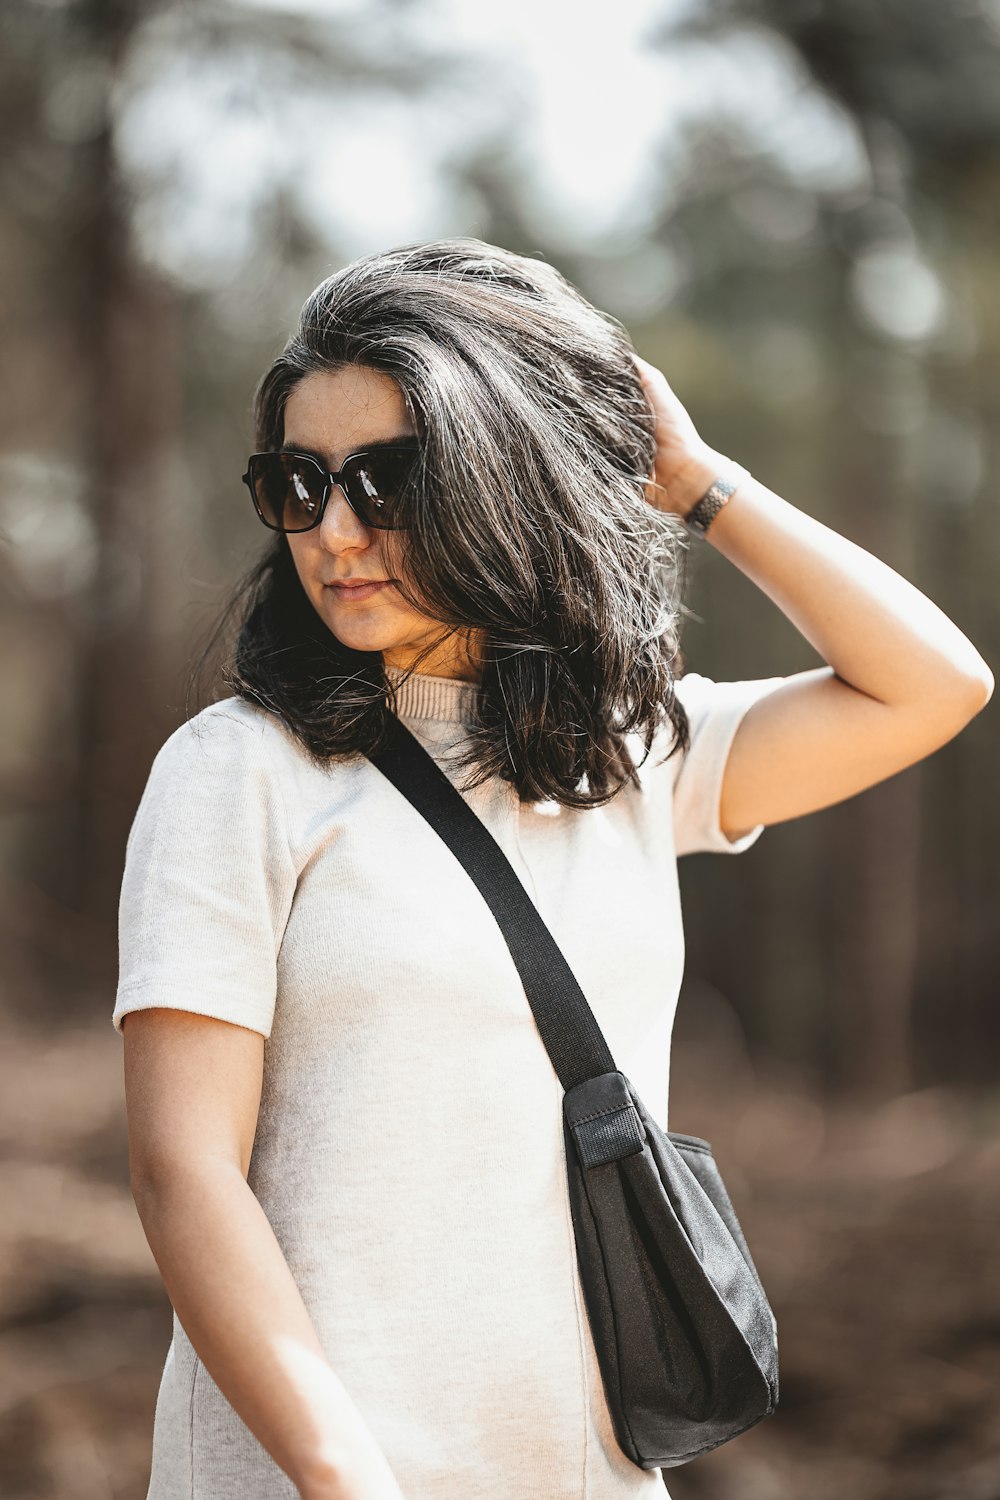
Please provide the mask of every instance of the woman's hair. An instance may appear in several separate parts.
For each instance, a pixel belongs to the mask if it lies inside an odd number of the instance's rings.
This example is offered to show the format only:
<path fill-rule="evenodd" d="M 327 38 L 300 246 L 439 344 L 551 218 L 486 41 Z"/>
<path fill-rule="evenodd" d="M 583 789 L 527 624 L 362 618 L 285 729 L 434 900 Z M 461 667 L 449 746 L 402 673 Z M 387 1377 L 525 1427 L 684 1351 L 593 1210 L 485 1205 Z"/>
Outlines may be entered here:
<path fill-rule="evenodd" d="M 591 305 L 552 265 L 467 237 L 404 245 L 360 258 L 323 281 L 306 300 L 296 332 L 262 378 L 253 399 L 257 450 L 274 450 L 284 442 L 284 404 L 299 381 L 309 373 L 362 364 L 395 379 L 421 439 L 412 483 L 401 501 L 406 553 L 398 585 L 404 598 L 443 626 L 414 667 L 452 630 L 480 632 L 478 711 L 461 765 L 467 790 L 494 775 L 511 783 L 523 801 L 551 799 L 576 808 L 605 804 L 636 774 L 624 735 L 641 733 L 647 759 L 657 727 L 666 717 L 674 726 L 670 754 L 689 745 L 688 720 L 674 690 L 685 538 L 681 527 L 648 504 L 643 495 L 654 457 L 654 422 L 623 325 Z M 234 620 L 238 629 L 221 674 L 233 693 L 277 715 L 317 763 L 380 748 L 396 695 L 379 653 L 350 650 L 322 621 L 301 585 L 285 535 L 279 533 L 238 586 L 192 674 L 193 684 L 216 642 Z"/>

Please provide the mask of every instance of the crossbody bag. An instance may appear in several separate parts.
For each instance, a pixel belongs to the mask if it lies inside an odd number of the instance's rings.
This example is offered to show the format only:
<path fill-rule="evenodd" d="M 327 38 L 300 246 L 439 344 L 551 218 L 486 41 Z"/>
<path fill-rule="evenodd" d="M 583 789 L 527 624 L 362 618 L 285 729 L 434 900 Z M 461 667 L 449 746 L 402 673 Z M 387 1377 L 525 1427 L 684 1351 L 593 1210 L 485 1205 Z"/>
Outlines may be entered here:
<path fill-rule="evenodd" d="M 493 912 L 519 973 L 541 1038 L 564 1090 L 563 1123 L 570 1202 L 581 1285 L 610 1413 L 620 1448 L 642 1469 L 676 1467 L 716 1448 L 773 1414 L 778 1402 L 777 1325 L 708 1140 L 661 1129 L 616 1063 L 583 991 L 512 865 L 493 836 L 431 755 L 395 715 L 389 714 L 389 743 L 368 757 L 435 830 L 467 871 Z"/>

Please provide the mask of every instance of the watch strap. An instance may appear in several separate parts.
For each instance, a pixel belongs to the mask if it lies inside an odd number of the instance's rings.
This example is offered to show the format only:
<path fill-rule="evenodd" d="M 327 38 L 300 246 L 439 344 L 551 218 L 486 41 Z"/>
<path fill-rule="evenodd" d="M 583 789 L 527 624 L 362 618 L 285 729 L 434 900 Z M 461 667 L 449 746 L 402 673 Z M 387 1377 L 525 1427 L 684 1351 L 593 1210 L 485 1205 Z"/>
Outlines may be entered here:
<path fill-rule="evenodd" d="M 750 476 L 748 471 L 739 464 L 731 463 L 727 472 L 718 476 L 700 499 L 683 517 L 683 523 L 691 535 L 704 537 L 713 521 L 740 483 Z"/>

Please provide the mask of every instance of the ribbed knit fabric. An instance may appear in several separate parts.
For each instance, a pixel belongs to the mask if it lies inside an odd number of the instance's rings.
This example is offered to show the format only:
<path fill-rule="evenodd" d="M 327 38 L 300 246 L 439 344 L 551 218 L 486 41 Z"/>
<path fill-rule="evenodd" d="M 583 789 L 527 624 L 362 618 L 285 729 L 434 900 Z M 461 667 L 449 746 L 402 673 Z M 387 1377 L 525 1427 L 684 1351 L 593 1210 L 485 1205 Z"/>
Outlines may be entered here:
<path fill-rule="evenodd" d="M 660 1474 L 633 1466 L 615 1441 L 582 1299 L 567 1193 L 561 1091 L 511 959 L 488 907 L 453 855 L 406 800 L 364 757 L 319 770 L 275 717 L 230 697 L 176 729 L 157 754 L 129 836 L 120 905 L 120 973 L 113 1020 L 154 1005 L 191 1010 L 254 1029 L 266 1036 L 262 1100 L 248 1180 L 277 1236 L 328 1357 L 380 1441 L 408 1500 L 610 1500 L 667 1494 Z M 670 1032 L 685 959 L 676 856 L 697 851 L 739 853 L 758 839 L 762 825 L 731 843 L 717 823 L 722 776 L 732 736 L 749 705 L 788 680 L 784 676 L 723 683 L 689 672 L 676 689 L 691 716 L 692 748 L 667 760 L 663 731 L 633 786 L 601 808 L 571 810 L 555 802 L 521 806 L 508 784 L 492 781 L 466 795 L 518 871 L 589 998 L 618 1065 L 666 1129 Z M 297 1492 L 216 1387 L 175 1315 L 156 1406 L 148 1500 L 293 1500 Z M 424 674 L 401 684 L 398 713 L 457 783 L 447 752 L 466 734 L 477 699 L 474 685 Z"/>

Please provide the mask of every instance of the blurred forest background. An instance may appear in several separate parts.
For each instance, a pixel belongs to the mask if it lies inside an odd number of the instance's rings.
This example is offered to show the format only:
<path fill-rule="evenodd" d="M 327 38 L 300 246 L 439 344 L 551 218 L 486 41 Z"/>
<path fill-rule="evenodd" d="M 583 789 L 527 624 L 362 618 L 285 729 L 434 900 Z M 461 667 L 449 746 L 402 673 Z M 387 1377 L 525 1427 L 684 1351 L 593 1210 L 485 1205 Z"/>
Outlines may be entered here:
<path fill-rule="evenodd" d="M 6 429 L 0 461 L 0 614 L 4 635 L 0 776 L 3 794 L 0 1004 L 0 1492 L 9 1500 L 143 1500 L 154 1399 L 169 1336 L 169 1306 L 129 1197 L 119 1038 L 112 1032 L 117 900 L 127 832 L 155 750 L 186 714 L 185 673 L 237 577 L 265 544 L 239 477 L 251 445 L 250 394 L 315 283 L 358 254 L 414 239 L 464 233 L 547 259 L 627 326 L 640 353 L 663 369 L 705 436 L 790 500 L 885 559 L 945 609 L 996 670 L 1000 657 L 1000 463 L 1000 4 L 995 0 L 639 0 L 607 10 L 546 0 L 482 7 L 469 0 L 231 0 L 7 0 L 0 22 L 0 240 Z M 712 1138 L 780 1322 L 783 1399 L 777 1415 L 736 1442 L 667 1476 L 678 1500 L 1000 1500 L 1000 1089 L 1000 961 L 996 709 L 992 703 L 960 736 L 925 761 L 843 805 L 771 830 L 738 861 L 692 856 L 681 863 L 689 958 L 673 1052 L 670 1126 Z M 759 677 L 817 666 L 815 653 L 768 600 L 707 544 L 691 550 L 687 666 L 721 678 Z"/>

